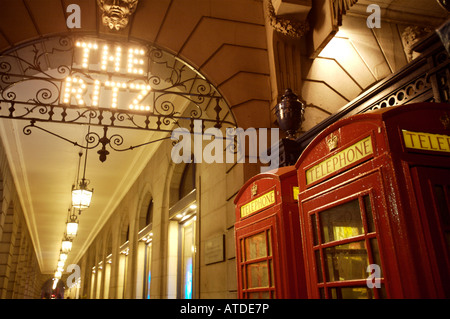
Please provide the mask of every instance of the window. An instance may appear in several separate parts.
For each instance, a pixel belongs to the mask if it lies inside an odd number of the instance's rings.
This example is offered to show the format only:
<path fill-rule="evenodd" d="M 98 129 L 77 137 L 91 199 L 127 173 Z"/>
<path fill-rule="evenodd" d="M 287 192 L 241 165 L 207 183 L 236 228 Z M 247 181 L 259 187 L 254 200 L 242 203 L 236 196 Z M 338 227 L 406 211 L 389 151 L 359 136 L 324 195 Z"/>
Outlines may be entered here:
<path fill-rule="evenodd" d="M 241 238 L 240 241 L 241 260 L 240 264 L 242 277 L 242 283 L 243 298 L 247 299 L 266 299 L 275 298 L 275 289 L 273 269 L 273 262 L 272 243 L 271 230 L 270 228 L 247 237 Z"/>
<path fill-rule="evenodd" d="M 195 177 L 196 174 L 195 169 L 195 164 L 191 163 L 188 163 L 184 169 L 181 179 L 179 187 L 179 199 L 181 199 L 187 195 L 194 189 L 196 188 Z"/>
<path fill-rule="evenodd" d="M 145 247 L 144 266 L 144 270 L 143 291 L 143 299 L 150 299 L 151 274 L 151 265 L 152 247 L 152 243 L 150 242 L 148 243 L 147 243 Z"/>
<path fill-rule="evenodd" d="M 194 288 L 193 281 L 194 264 L 196 247 L 195 244 L 195 216 L 184 223 L 180 225 L 181 229 L 181 279 L 180 277 L 181 285 L 181 298 L 186 299 L 193 299 L 193 292 Z"/>
<path fill-rule="evenodd" d="M 172 196 L 178 200 L 170 206 L 169 213 L 169 224 L 168 235 L 169 239 L 168 260 L 168 272 L 169 276 L 168 285 L 168 298 L 173 298 L 192 299 L 196 297 L 196 273 L 199 270 L 196 268 L 198 255 L 196 253 L 198 237 L 197 236 L 197 195 L 195 187 L 195 164 L 191 163 L 184 166 L 181 174 L 179 175 L 180 179 L 177 188 L 173 188 L 176 196 Z"/>
<path fill-rule="evenodd" d="M 366 279 L 369 275 L 367 268 L 369 264 L 377 264 L 381 268 L 381 263 L 372 211 L 372 206 L 369 193 L 338 204 L 325 210 L 314 211 L 310 215 L 310 223 L 312 231 L 313 248 L 315 259 L 316 276 L 320 298 L 345 299 L 368 299 L 385 297 L 383 274 L 381 270 L 381 289 L 369 289 Z"/>
<path fill-rule="evenodd" d="M 139 221 L 140 225 L 139 224 L 140 229 L 138 235 L 138 251 L 137 262 L 138 264 L 136 274 L 137 284 L 137 288 L 136 298 L 150 299 L 151 275 L 152 242 L 153 238 L 152 226 L 153 214 L 153 200 L 150 198 L 147 206 L 142 207 L 141 213 Z"/>

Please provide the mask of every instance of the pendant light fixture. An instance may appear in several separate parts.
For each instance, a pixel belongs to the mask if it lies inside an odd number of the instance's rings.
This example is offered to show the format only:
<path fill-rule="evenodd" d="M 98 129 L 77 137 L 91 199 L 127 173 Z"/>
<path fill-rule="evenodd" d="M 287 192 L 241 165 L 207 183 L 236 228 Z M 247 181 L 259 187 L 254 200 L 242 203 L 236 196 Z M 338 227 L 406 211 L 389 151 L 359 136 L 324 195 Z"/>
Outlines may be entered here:
<path fill-rule="evenodd" d="M 89 181 L 85 177 L 86 168 L 87 160 L 87 151 L 86 151 L 84 164 L 83 175 L 80 181 L 78 178 L 80 167 L 81 159 L 83 154 L 80 150 L 79 157 L 79 162 L 77 176 L 77 185 L 72 185 L 72 205 L 73 207 L 81 210 L 89 207 L 92 199 L 93 189 L 88 189 Z"/>
<path fill-rule="evenodd" d="M 61 251 L 59 261 L 63 261 L 65 262 L 67 260 L 68 256 L 68 254 Z"/>
<path fill-rule="evenodd" d="M 72 245 L 72 240 L 66 235 L 62 241 L 61 250 L 62 252 L 67 254 L 68 253 L 71 251 Z"/>
<path fill-rule="evenodd" d="M 77 175 L 77 180 L 76 185 L 72 185 L 72 206 L 80 210 L 85 209 L 89 207 L 92 199 L 93 189 L 88 189 L 89 180 L 85 178 L 87 162 L 88 148 L 89 145 L 88 138 L 86 138 L 86 149 L 84 161 L 83 175 L 80 181 L 79 178 L 81 159 L 83 154 L 80 150 L 79 155 L 79 159 Z M 90 124 L 88 127 L 88 134 L 85 136 L 90 137 Z"/>
<path fill-rule="evenodd" d="M 78 229 L 78 222 L 76 214 L 70 214 L 69 218 L 66 225 L 66 234 L 69 238 L 73 238 L 77 235 Z"/>

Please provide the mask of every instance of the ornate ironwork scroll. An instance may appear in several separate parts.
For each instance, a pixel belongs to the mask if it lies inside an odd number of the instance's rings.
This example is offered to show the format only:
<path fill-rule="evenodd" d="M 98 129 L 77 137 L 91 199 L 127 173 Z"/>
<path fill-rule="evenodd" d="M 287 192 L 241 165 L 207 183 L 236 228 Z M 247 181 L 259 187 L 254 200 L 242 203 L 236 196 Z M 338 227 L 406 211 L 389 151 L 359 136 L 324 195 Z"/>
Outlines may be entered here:
<path fill-rule="evenodd" d="M 131 129 L 171 133 L 176 127 L 185 127 L 191 131 L 193 120 L 202 120 L 204 129 L 210 127 L 223 128 L 236 126 L 234 118 L 226 103 L 216 88 L 194 69 L 175 56 L 153 45 L 134 43 L 118 43 L 95 38 L 77 39 L 62 36 L 42 39 L 0 55 L 0 118 L 27 120 L 31 123 L 24 128 L 24 133 L 29 135 L 34 128 L 49 133 L 78 146 L 84 144 L 52 132 L 43 126 L 46 122 L 66 124 L 79 124 L 103 127 L 103 136 L 96 133 L 86 137 L 91 148 L 101 146 L 100 160 L 104 161 L 109 153 L 105 147 L 118 151 L 130 150 L 153 142 L 140 143 L 121 148 L 125 139 L 119 134 L 108 136 L 110 132 L 109 128 Z"/>

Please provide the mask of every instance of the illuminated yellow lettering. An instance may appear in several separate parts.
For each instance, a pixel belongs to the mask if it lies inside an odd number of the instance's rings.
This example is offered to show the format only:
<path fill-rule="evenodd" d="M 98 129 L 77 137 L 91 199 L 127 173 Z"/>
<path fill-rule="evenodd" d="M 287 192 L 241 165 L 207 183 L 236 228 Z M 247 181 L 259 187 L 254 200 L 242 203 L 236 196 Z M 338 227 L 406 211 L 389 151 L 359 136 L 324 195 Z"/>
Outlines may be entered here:
<path fill-rule="evenodd" d="M 338 171 L 351 165 L 364 158 L 373 154 L 373 152 L 371 136 L 359 141 L 343 150 L 328 158 L 322 161 L 316 165 L 307 169 L 305 173 L 306 177 L 306 184 L 308 185 L 312 183 Z"/>
<path fill-rule="evenodd" d="M 450 136 L 437 134 L 413 132 L 404 130 L 402 130 L 403 140 L 406 148 L 413 149 L 429 151 L 442 152 L 450 152 Z"/>
<path fill-rule="evenodd" d="M 275 203 L 275 191 L 273 190 L 263 195 L 256 198 L 250 202 L 242 206 L 241 206 L 240 210 L 241 218 L 243 218 L 253 214 L 265 208 L 267 208 Z"/>

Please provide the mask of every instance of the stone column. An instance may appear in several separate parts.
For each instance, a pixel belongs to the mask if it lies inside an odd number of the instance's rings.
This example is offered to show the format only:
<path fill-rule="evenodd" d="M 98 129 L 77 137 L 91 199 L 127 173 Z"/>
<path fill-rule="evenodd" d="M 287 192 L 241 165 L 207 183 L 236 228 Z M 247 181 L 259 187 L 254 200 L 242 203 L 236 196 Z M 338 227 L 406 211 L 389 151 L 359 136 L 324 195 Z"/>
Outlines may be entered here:
<path fill-rule="evenodd" d="M 4 217 L 4 221 L 2 227 L 2 234 L 0 242 L 0 298 L 5 299 L 7 295 L 8 284 L 10 275 L 12 259 L 12 255 L 14 246 L 13 243 L 15 240 L 13 237 L 13 208 L 10 206 L 7 211 L 6 215 Z"/>

